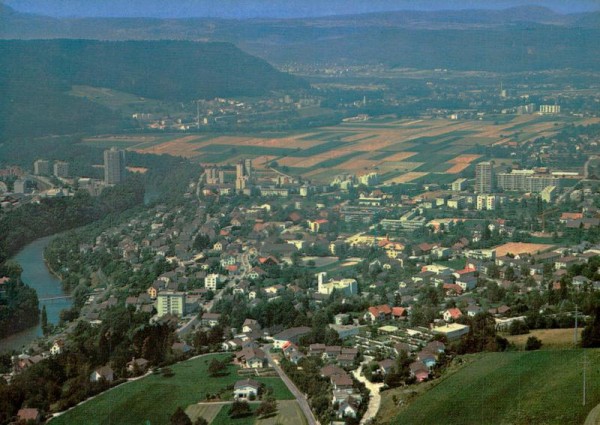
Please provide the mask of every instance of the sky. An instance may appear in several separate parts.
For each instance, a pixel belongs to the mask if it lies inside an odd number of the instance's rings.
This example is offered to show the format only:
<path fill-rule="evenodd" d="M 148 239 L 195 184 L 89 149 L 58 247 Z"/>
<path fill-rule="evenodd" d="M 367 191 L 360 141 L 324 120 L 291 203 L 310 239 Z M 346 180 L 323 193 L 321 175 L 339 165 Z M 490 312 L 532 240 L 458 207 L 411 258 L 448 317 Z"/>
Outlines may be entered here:
<path fill-rule="evenodd" d="M 445 10 L 468 9 L 500 9 L 523 5 L 532 5 L 545 6 L 561 13 L 571 13 L 600 10 L 600 0 L 0 0 L 18 11 L 58 17 L 152 17 L 165 18 L 214 17 L 242 19 L 259 17 L 280 18 L 306 17 L 403 10 Z"/>

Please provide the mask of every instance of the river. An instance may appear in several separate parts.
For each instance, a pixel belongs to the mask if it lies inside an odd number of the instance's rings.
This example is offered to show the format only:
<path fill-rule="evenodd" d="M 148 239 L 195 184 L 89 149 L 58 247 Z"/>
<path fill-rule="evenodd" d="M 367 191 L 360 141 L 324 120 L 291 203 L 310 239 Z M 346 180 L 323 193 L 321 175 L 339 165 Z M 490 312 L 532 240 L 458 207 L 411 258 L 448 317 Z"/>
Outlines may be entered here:
<path fill-rule="evenodd" d="M 62 288 L 61 281 L 49 272 L 44 261 L 44 250 L 54 236 L 49 236 L 37 240 L 26 246 L 15 256 L 12 259 L 19 263 L 23 270 L 22 275 L 22 280 L 28 285 L 36 290 L 40 303 L 40 312 L 44 304 L 46 307 L 48 322 L 54 324 L 58 324 L 60 311 L 71 307 L 72 302 L 70 298 L 62 298 L 52 299 L 50 298 L 63 297 L 66 295 Z M 42 335 L 41 324 L 0 340 L 0 352 L 11 350 L 21 350 L 23 346 L 28 344 Z"/>

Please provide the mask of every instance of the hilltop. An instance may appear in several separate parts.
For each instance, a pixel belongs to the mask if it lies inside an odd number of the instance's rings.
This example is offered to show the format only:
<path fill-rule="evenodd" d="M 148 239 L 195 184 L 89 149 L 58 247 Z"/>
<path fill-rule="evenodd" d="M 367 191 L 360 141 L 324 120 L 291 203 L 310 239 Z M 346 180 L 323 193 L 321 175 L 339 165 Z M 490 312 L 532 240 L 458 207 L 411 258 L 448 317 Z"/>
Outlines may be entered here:
<path fill-rule="evenodd" d="M 433 424 L 439 422 L 439 418 L 445 418 L 445 423 L 452 424 L 476 423 L 483 424 L 511 423 L 516 424 L 544 423 L 549 424 L 583 423 L 588 413 L 600 400 L 600 388 L 597 383 L 598 370 L 588 369 L 587 404 L 582 407 L 582 368 L 584 356 L 583 349 L 571 350 L 547 350 L 528 352 L 488 353 L 477 355 L 475 361 L 468 364 L 455 373 L 443 378 L 439 383 L 400 409 L 389 402 L 394 391 L 384 392 L 384 408 L 380 413 L 381 423 L 393 424 L 408 423 Z M 587 350 L 588 364 L 594 364 L 600 353 L 596 350 Z"/>
<path fill-rule="evenodd" d="M 425 69 L 446 68 L 458 70 L 477 70 L 499 72 L 512 72 L 568 68 L 590 70 L 598 69 L 600 62 L 597 41 L 600 35 L 597 23 L 599 13 L 560 14 L 546 8 L 529 6 L 497 10 L 411 11 L 293 19 L 249 19 L 241 20 L 206 18 L 174 19 L 140 18 L 52 18 L 43 16 L 22 14 L 8 8 L 0 11 L 0 38 L 75 38 L 125 40 L 178 39 L 229 42 L 254 55 L 276 64 L 305 63 L 385 64 L 393 66 Z"/>
<path fill-rule="evenodd" d="M 63 133 L 93 127 L 118 124 L 119 115 L 85 99 L 77 99 L 65 94 L 75 85 L 109 88 L 143 97 L 166 101 L 186 101 L 218 97 L 261 96 L 271 91 L 307 87 L 303 80 L 277 71 L 265 61 L 247 54 L 230 43 L 207 43 L 184 41 L 134 41 L 118 42 L 58 39 L 54 40 L 0 40 L 0 90 L 5 94 L 0 101 L 0 134 L 19 134 L 26 129 L 31 133 Z"/>

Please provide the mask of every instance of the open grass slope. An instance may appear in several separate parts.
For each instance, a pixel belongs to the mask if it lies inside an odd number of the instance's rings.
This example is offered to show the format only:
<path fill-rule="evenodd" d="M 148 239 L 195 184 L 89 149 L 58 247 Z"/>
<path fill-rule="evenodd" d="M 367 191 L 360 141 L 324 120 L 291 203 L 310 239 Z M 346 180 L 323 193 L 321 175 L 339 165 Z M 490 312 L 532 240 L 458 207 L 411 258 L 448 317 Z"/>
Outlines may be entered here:
<path fill-rule="evenodd" d="M 161 375 L 152 375 L 117 387 L 71 410 L 51 421 L 53 425 L 85 424 L 90 425 L 115 424 L 125 425 L 141 424 L 148 420 L 153 424 L 166 424 L 174 411 L 179 407 L 185 408 L 190 405 L 204 400 L 207 393 L 217 393 L 241 378 L 236 372 L 236 368 L 232 365 L 228 368 L 229 375 L 210 378 L 207 370 L 210 360 L 215 357 L 221 359 L 226 355 L 218 354 L 213 356 L 205 356 L 171 366 L 174 376 L 169 378 Z M 252 377 L 256 380 L 272 388 L 274 397 L 281 400 L 294 398 L 280 378 L 270 378 Z"/>
<path fill-rule="evenodd" d="M 455 373 L 419 397 L 389 423 L 396 424 L 564 424 L 582 424 L 589 411 L 600 402 L 600 350 L 585 350 L 587 358 L 587 404 L 582 404 L 584 350 L 572 350 L 523 352 L 489 353 Z"/>

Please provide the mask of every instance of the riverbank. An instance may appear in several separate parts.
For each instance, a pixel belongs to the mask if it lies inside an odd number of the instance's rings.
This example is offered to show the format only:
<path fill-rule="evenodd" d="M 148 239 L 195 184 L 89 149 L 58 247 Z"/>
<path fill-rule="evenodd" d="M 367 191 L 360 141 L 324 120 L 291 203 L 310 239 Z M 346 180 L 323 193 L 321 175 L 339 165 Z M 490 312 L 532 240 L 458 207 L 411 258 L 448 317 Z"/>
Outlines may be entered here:
<path fill-rule="evenodd" d="M 20 264 L 23 271 L 21 276 L 23 281 L 37 292 L 40 310 L 45 306 L 49 323 L 56 324 L 60 321 L 60 312 L 71 307 L 72 303 L 71 298 L 64 298 L 69 295 L 64 292 L 60 278 L 56 273 L 52 273 L 46 263 L 44 256 L 44 250 L 56 235 L 51 235 L 37 240 L 27 245 L 11 259 Z M 43 336 L 41 322 L 37 325 L 0 340 L 0 351 L 10 351 L 15 350 L 20 351 Z"/>

